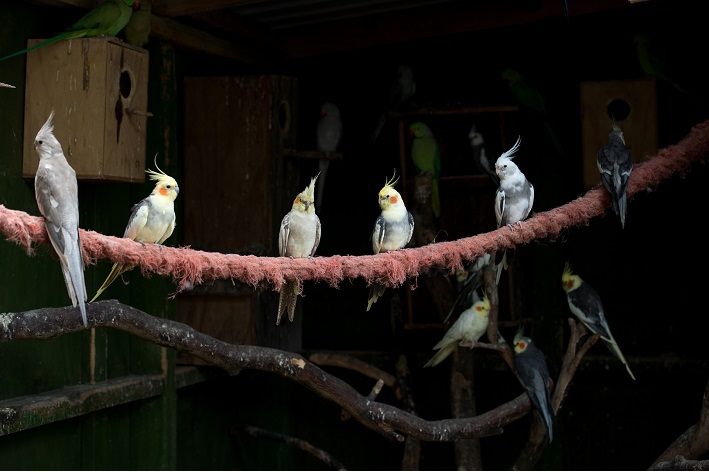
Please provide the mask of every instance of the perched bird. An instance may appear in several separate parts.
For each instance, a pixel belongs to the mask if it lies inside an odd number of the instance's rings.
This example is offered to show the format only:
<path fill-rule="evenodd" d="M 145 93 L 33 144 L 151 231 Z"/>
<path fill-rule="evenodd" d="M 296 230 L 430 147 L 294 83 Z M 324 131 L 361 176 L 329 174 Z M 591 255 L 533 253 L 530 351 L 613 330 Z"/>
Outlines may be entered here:
<path fill-rule="evenodd" d="M 386 103 L 383 110 L 376 127 L 370 139 L 370 143 L 374 143 L 379 135 L 387 120 L 389 113 L 400 109 L 408 104 L 416 92 L 416 85 L 411 67 L 407 65 L 401 65 L 397 67 L 397 78 L 390 86 L 387 94 Z"/>
<path fill-rule="evenodd" d="M 315 212 L 315 185 L 318 175 L 316 175 L 305 189 L 296 196 L 291 209 L 282 220 L 278 239 L 280 256 L 294 258 L 313 257 L 321 239 L 321 223 Z M 286 280 L 280 290 L 278 311 L 276 324 L 279 326 L 282 315 L 287 311 L 289 320 L 293 321 L 298 296 L 302 291 L 301 281 L 297 280 Z"/>
<path fill-rule="evenodd" d="M 554 131 L 551 125 L 547 111 L 545 99 L 539 90 L 525 77 L 518 71 L 511 68 L 506 68 L 501 74 L 502 78 L 507 84 L 509 89 L 513 94 L 519 103 L 525 108 L 533 112 L 536 117 L 541 120 L 548 133 L 551 140 L 559 156 L 563 156 L 563 151 Z"/>
<path fill-rule="evenodd" d="M 328 154 L 336 152 L 342 138 L 343 131 L 343 127 L 339 108 L 334 103 L 326 102 L 320 108 L 321 117 L 318 123 L 316 133 L 316 144 L 317 150 Z M 325 184 L 327 172 L 330 163 L 330 159 L 319 159 L 319 166 L 320 184 L 317 190 L 315 209 L 318 214 L 321 211 Z"/>
<path fill-rule="evenodd" d="M 429 126 L 422 122 L 415 122 L 409 126 L 410 136 L 413 138 L 411 146 L 411 156 L 418 175 L 430 175 L 432 178 L 431 188 L 432 196 L 432 206 L 434 217 L 440 217 L 440 207 L 439 186 L 441 167 L 441 158 L 440 147 Z"/>
<path fill-rule="evenodd" d="M 149 41 L 149 36 L 151 29 L 151 4 L 151 0 L 140 0 L 137 9 L 134 5 L 134 11 L 129 21 L 126 25 L 123 31 L 127 43 L 137 47 L 144 47 Z"/>
<path fill-rule="evenodd" d="M 131 207 L 131 213 L 123 237 L 142 243 L 163 244 L 165 240 L 171 236 L 176 225 L 176 218 L 174 208 L 174 202 L 179 193 L 179 187 L 175 179 L 163 172 L 155 163 L 158 172 L 146 170 L 152 180 L 157 181 L 150 195 Z M 124 273 L 131 270 L 136 266 L 126 263 L 114 263 L 108 276 L 91 300 L 91 303 L 120 276 Z"/>
<path fill-rule="evenodd" d="M 536 347 L 531 339 L 523 335 L 523 330 L 519 329 L 514 338 L 513 344 L 514 348 L 516 372 L 519 379 L 526 391 L 532 404 L 538 412 L 545 427 L 549 441 L 552 442 L 553 436 L 553 422 L 554 414 L 548 388 L 550 380 L 547 366 L 543 352 Z"/>
<path fill-rule="evenodd" d="M 477 301 L 469 308 L 462 312 L 460 316 L 451 326 L 440 341 L 432 348 L 438 351 L 423 367 L 432 367 L 438 365 L 450 355 L 460 343 L 464 343 L 472 349 L 480 338 L 486 331 L 489 323 L 490 302 L 487 297 L 484 297 Z"/>
<path fill-rule="evenodd" d="M 414 226 L 414 219 L 412 214 L 408 211 L 400 194 L 394 188 L 399 179 L 393 176 L 391 180 L 387 179 L 384 186 L 378 194 L 378 200 L 381 212 L 375 223 L 372 234 L 372 246 L 374 254 L 402 249 L 409 243 L 413 234 Z M 370 286 L 367 309 L 368 312 L 371 307 L 383 294 L 386 287 L 375 282 Z"/>
<path fill-rule="evenodd" d="M 477 299 L 477 289 L 482 285 L 484 269 L 491 262 L 491 253 L 487 253 L 465 265 L 463 269 L 456 271 L 457 289 L 457 297 L 443 322 L 447 322 L 454 313 L 461 312 L 474 304 Z"/>
<path fill-rule="evenodd" d="M 632 379 L 636 380 L 629 366 L 611 332 L 605 316 L 600 296 L 594 288 L 572 272 L 570 266 L 567 261 L 562 274 L 562 288 L 566 292 L 568 304 L 572 313 L 577 316 L 592 333 L 598 333 L 601 339 L 608 348 L 625 366 Z"/>
<path fill-rule="evenodd" d="M 139 8 L 140 4 L 140 0 L 107 0 L 88 12 L 65 31 L 53 37 L 34 45 L 29 48 L 11 54 L 0 59 L 2 61 L 54 43 L 62 40 L 101 36 L 103 35 L 116 36 L 128 23 L 134 10 Z"/>
<path fill-rule="evenodd" d="M 625 143 L 624 135 L 620 127 L 613 121 L 612 129 L 605 144 L 597 153 L 597 165 L 601 178 L 602 183 L 611 196 L 612 203 L 615 214 L 620 216 L 621 224 L 624 229 L 627 210 L 626 189 L 629 177 L 632 171 L 633 165 L 631 154 Z"/>
<path fill-rule="evenodd" d="M 499 186 L 499 178 L 495 171 L 494 166 L 487 156 L 485 148 L 485 143 L 484 138 L 481 133 L 478 131 L 474 122 L 468 136 L 473 152 L 473 159 L 476 165 L 482 173 L 486 175 L 491 179 L 495 186 Z"/>
<path fill-rule="evenodd" d="M 514 146 L 509 150 L 505 152 L 496 160 L 495 167 L 496 173 L 500 180 L 500 184 L 497 190 L 495 198 L 495 209 L 497 228 L 504 226 L 512 227 L 528 217 L 531 211 L 534 200 L 534 188 L 531 183 L 512 160 L 521 143 L 521 137 L 519 137 Z M 499 283 L 502 269 L 507 267 L 507 251 L 502 251 L 502 257 L 497 266 L 497 283 Z"/>
<path fill-rule="evenodd" d="M 79 306 L 84 326 L 87 327 L 85 302 L 87 298 L 84 276 L 84 264 L 79 234 L 79 216 L 78 185 L 75 171 L 69 164 L 55 135 L 53 122 L 54 110 L 52 110 L 47 120 L 37 134 L 33 143 L 40 160 L 35 178 L 35 194 L 39 211 L 43 215 L 47 232 L 51 243 L 59 258 L 68 294 L 74 307 Z"/>

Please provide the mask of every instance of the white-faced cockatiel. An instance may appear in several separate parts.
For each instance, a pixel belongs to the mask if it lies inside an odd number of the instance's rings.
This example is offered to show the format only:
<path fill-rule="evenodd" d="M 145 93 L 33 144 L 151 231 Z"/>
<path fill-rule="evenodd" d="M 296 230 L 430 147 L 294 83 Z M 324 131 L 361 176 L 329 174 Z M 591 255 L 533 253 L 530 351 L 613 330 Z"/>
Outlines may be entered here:
<path fill-rule="evenodd" d="M 537 348 L 529 337 L 523 335 L 521 327 L 516 334 L 513 342 L 515 357 L 516 374 L 527 393 L 532 404 L 539 414 L 545 427 L 549 441 L 553 440 L 553 425 L 554 413 L 548 388 L 550 380 L 547 366 L 543 352 Z"/>
<path fill-rule="evenodd" d="M 386 103 L 383 110 L 376 127 L 370 139 L 370 143 L 374 143 L 379 135 L 387 120 L 389 113 L 396 111 L 408 105 L 412 98 L 416 92 L 416 85 L 411 67 L 407 65 L 401 65 L 397 67 L 397 76 L 395 81 L 393 81 L 389 88 L 386 99 Z"/>
<path fill-rule="evenodd" d="M 515 152 L 519 149 L 521 138 L 520 136 L 514 146 L 509 150 L 505 152 L 496 160 L 495 167 L 500 183 L 495 198 L 495 212 L 498 229 L 504 226 L 512 227 L 516 224 L 521 224 L 522 220 L 526 219 L 531 212 L 534 200 L 534 187 L 513 161 Z M 502 251 L 502 257 L 497 266 L 497 284 L 499 281 L 502 269 L 507 267 L 507 251 Z"/>
<path fill-rule="evenodd" d="M 562 274 L 562 287 L 566 294 L 569 307 L 572 313 L 593 333 L 598 333 L 601 339 L 607 347 L 625 366 L 632 379 L 636 379 L 612 334 L 605 316 L 603 307 L 600 296 L 594 288 L 572 272 L 569 264 L 567 261 Z"/>
<path fill-rule="evenodd" d="M 613 121 L 611 131 L 606 142 L 597 154 L 597 165 L 603 185 L 611 195 L 612 204 L 615 214 L 619 216 L 621 221 L 621 226 L 624 228 L 627 211 L 627 204 L 626 191 L 628 180 L 633 168 L 633 163 L 631 154 L 625 143 L 624 135 L 620 127 Z"/>
<path fill-rule="evenodd" d="M 59 258 L 68 294 L 74 307 L 79 306 L 84 326 L 87 327 L 85 302 L 87 298 L 84 276 L 84 264 L 79 234 L 79 214 L 78 185 L 75 171 L 69 164 L 55 135 L 53 122 L 54 112 L 53 109 L 47 120 L 37 134 L 33 143 L 40 160 L 35 178 L 35 194 L 39 211 L 43 215 L 46 229 L 51 243 Z"/>
<path fill-rule="evenodd" d="M 475 344 L 486 331 L 489 323 L 489 319 L 490 303 L 487 297 L 484 297 L 477 301 L 470 307 L 462 312 L 458 318 L 449 328 L 442 339 L 435 345 L 433 349 L 438 351 L 423 367 L 432 367 L 438 365 L 450 355 L 461 342 L 471 349 L 476 345 Z"/>
<path fill-rule="evenodd" d="M 176 218 L 174 208 L 174 202 L 179 193 L 179 187 L 175 179 L 161 171 L 156 162 L 154 163 L 158 171 L 146 170 L 151 180 L 157 181 L 150 195 L 131 207 L 131 213 L 122 237 L 146 244 L 163 244 L 165 240 L 171 236 L 176 226 Z M 108 288 L 113 281 L 124 273 L 131 270 L 136 266 L 126 263 L 114 263 L 108 276 L 91 301 L 93 302 L 104 291 Z"/>
<path fill-rule="evenodd" d="M 321 117 L 318 123 L 316 133 L 316 150 L 327 153 L 335 153 L 342 139 L 343 127 L 339 108 L 334 103 L 326 102 L 320 108 Z M 319 159 L 319 177 L 320 183 L 317 190 L 315 209 L 319 213 L 322 207 L 324 188 L 328 169 L 330 163 L 330 159 Z"/>
<path fill-rule="evenodd" d="M 302 192 L 298 194 L 293 202 L 292 209 L 282 218 L 278 240 L 280 256 L 285 257 L 298 258 L 313 257 L 321 239 L 321 223 L 315 211 L 315 183 L 318 178 L 317 174 Z M 287 311 L 289 320 L 293 322 L 298 295 L 302 293 L 302 283 L 298 280 L 286 280 L 280 288 L 277 318 L 276 324 L 279 325 L 282 315 Z"/>
<path fill-rule="evenodd" d="M 455 274 L 457 283 L 456 292 L 457 290 L 457 297 L 443 322 L 447 322 L 454 313 L 458 313 L 470 307 L 476 300 L 477 289 L 482 285 L 484 272 L 485 269 L 492 259 L 490 253 L 487 253 L 482 256 L 470 262 L 464 266 L 462 270 L 456 270 Z"/>
<path fill-rule="evenodd" d="M 414 228 L 414 219 L 412 214 L 408 211 L 400 194 L 394 188 L 399 179 L 392 177 L 392 179 L 387 179 L 384 186 L 378 194 L 378 201 L 381 211 L 375 223 L 371 237 L 373 253 L 378 254 L 382 252 L 394 251 L 406 247 L 412 237 Z M 371 307 L 383 294 L 386 287 L 375 282 L 370 286 L 367 309 L 368 312 Z"/>
<path fill-rule="evenodd" d="M 65 31 L 51 38 L 36 44 L 29 48 L 11 54 L 0 59 L 2 61 L 48 45 L 62 40 L 101 36 L 103 35 L 112 36 L 116 36 L 127 24 L 131 17 L 133 11 L 138 9 L 140 5 L 140 0 L 107 0 L 88 12 Z"/>
<path fill-rule="evenodd" d="M 473 123 L 468 135 L 473 153 L 473 159 L 479 170 L 490 178 L 496 187 L 499 186 L 499 178 L 496 173 L 494 166 L 487 156 L 485 146 L 485 141 L 483 135 L 478 131 L 475 123 Z"/>
<path fill-rule="evenodd" d="M 432 206 L 434 217 L 440 217 L 440 204 L 439 187 L 441 168 L 441 156 L 440 147 L 429 126 L 422 122 L 415 122 L 409 126 L 410 136 L 412 137 L 411 150 L 412 159 L 418 175 L 430 175 L 432 178 L 431 188 L 432 196 Z"/>

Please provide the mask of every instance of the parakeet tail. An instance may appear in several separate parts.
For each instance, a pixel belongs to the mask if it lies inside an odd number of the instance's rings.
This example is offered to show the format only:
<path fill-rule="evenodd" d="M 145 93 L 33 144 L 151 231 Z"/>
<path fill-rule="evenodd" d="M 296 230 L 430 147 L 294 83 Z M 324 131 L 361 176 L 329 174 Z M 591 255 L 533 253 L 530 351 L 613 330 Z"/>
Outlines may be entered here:
<path fill-rule="evenodd" d="M 370 288 L 368 300 L 367 311 L 369 311 L 371 307 L 384 293 L 386 288 L 384 285 L 380 285 L 376 283 L 373 283 Z"/>
<path fill-rule="evenodd" d="M 129 265 L 127 266 L 122 264 L 114 263 L 114 264 L 108 276 L 89 303 L 90 303 L 97 299 L 101 294 L 104 291 L 115 281 L 117 277 L 133 268 L 134 267 Z"/>
<path fill-rule="evenodd" d="M 439 364 L 443 361 L 455 350 L 457 343 L 453 342 L 441 348 L 423 367 L 433 367 Z"/>
<path fill-rule="evenodd" d="M 289 321 L 293 322 L 298 295 L 300 291 L 300 284 L 296 281 L 286 281 L 281 288 L 279 295 L 279 304 L 276 325 L 279 325 L 283 314 L 287 312 Z"/>
<path fill-rule="evenodd" d="M 41 42 L 34 45 L 26 49 L 21 50 L 6 56 L 2 58 L 0 58 L 0 62 L 29 52 L 45 46 L 46 46 L 64 39 L 74 39 L 81 36 L 74 36 L 78 33 L 72 32 L 66 32 L 53 37 Z M 82 33 L 83 36 L 86 33 Z"/>

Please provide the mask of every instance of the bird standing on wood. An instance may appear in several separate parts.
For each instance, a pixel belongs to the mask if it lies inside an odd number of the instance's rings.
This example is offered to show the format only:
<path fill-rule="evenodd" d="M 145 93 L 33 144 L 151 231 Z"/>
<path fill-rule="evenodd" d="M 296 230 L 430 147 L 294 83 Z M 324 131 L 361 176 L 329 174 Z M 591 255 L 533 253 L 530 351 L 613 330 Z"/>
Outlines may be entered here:
<path fill-rule="evenodd" d="M 624 228 L 627 210 L 627 203 L 626 190 L 629 178 L 633 168 L 633 163 L 631 154 L 626 145 L 623 132 L 617 124 L 613 122 L 611 131 L 605 144 L 597 153 L 597 165 L 601 178 L 602 183 L 611 196 L 613 209 L 616 215 L 620 215 L 621 225 Z"/>
<path fill-rule="evenodd" d="M 291 209 L 282 219 L 278 239 L 280 256 L 294 258 L 313 257 L 321 239 L 321 223 L 315 211 L 315 185 L 318 175 L 316 175 L 305 189 L 296 196 Z M 282 316 L 287 310 L 289 321 L 293 322 L 298 295 L 302 293 L 302 283 L 298 280 L 286 280 L 280 288 L 277 318 L 276 324 L 279 325 Z"/>
<path fill-rule="evenodd" d="M 497 228 L 505 226 L 512 228 L 516 224 L 521 224 L 522 220 L 526 219 L 530 213 L 534 202 L 534 188 L 517 166 L 512 160 L 521 143 L 521 137 L 519 137 L 514 146 L 509 150 L 505 152 L 496 160 L 495 167 L 496 173 L 500 180 L 500 183 L 495 196 L 495 209 Z M 501 260 L 497 265 L 497 283 L 499 283 L 502 269 L 507 267 L 507 251 L 503 250 Z"/>
<path fill-rule="evenodd" d="M 52 110 L 47 120 L 37 134 L 33 143 L 40 160 L 34 182 L 36 199 L 39 211 L 43 215 L 46 229 L 51 243 L 59 258 L 68 294 L 74 307 L 79 306 L 84 326 L 87 327 L 85 302 L 87 298 L 84 276 L 84 264 L 79 234 L 79 216 L 78 185 L 75 171 L 69 164 L 55 135 L 53 121 L 54 111 Z"/>
<path fill-rule="evenodd" d="M 594 288 L 572 272 L 570 266 L 567 261 L 562 274 L 562 288 L 566 292 L 568 304 L 571 311 L 593 333 L 598 333 L 601 339 L 607 347 L 625 366 L 632 379 L 636 380 L 629 366 L 611 332 L 605 316 L 603 307 L 600 296 Z"/>
<path fill-rule="evenodd" d="M 411 148 L 411 156 L 418 175 L 430 175 L 432 179 L 431 182 L 431 202 L 433 213 L 436 218 L 440 216 L 440 208 L 439 185 L 441 169 L 441 158 L 440 147 L 429 126 L 422 122 L 414 122 L 409 128 L 412 139 Z"/>
<path fill-rule="evenodd" d="M 149 196 L 132 206 L 130 218 L 124 231 L 123 237 L 142 243 L 163 244 L 165 240 L 171 236 L 176 226 L 176 217 L 174 209 L 174 202 L 179 193 L 179 187 L 175 179 L 161 171 L 156 162 L 154 163 L 158 171 L 146 170 L 152 180 L 157 181 Z M 104 292 L 116 278 L 133 269 L 134 265 L 127 263 L 114 263 L 108 276 L 91 301 L 92 302 Z"/>
<path fill-rule="evenodd" d="M 488 297 L 483 297 L 461 313 L 458 319 L 453 323 L 440 341 L 432 349 L 439 350 L 423 367 L 432 367 L 438 365 L 450 355 L 455 350 L 458 345 L 463 343 L 471 349 L 474 349 L 475 344 L 486 331 L 489 323 L 489 319 L 490 303 Z"/>
<path fill-rule="evenodd" d="M 88 12 L 65 31 L 53 37 L 38 43 L 26 49 L 11 54 L 0 59 L 2 61 L 63 40 L 100 36 L 104 35 L 111 36 L 116 36 L 128 23 L 134 10 L 140 7 L 140 0 L 107 0 Z"/>
<path fill-rule="evenodd" d="M 547 365 L 542 351 L 537 348 L 529 337 L 523 336 L 523 331 L 520 327 L 513 340 L 515 356 L 516 373 L 521 383 L 526 390 L 532 404 L 539 414 L 545 427 L 549 441 L 553 440 L 553 422 L 554 414 L 548 388 L 550 381 Z"/>
<path fill-rule="evenodd" d="M 339 108 L 334 103 L 326 102 L 321 107 L 321 117 L 318 123 L 316 133 L 316 144 L 317 150 L 328 154 L 336 152 L 342 138 L 343 131 L 343 127 Z M 317 214 L 321 211 L 323 199 L 323 195 L 327 172 L 330 164 L 330 159 L 319 159 L 319 171 L 320 185 L 318 186 L 315 207 Z"/>
<path fill-rule="evenodd" d="M 387 179 L 384 186 L 378 194 L 378 200 L 381 212 L 376 221 L 372 234 L 372 248 L 375 255 L 381 252 L 395 251 L 403 248 L 410 242 L 414 229 L 414 219 L 412 214 L 408 211 L 400 194 L 394 188 L 398 180 L 393 175 L 392 179 Z M 371 307 L 383 294 L 386 286 L 373 282 L 370 288 L 367 308 L 368 312 Z"/>

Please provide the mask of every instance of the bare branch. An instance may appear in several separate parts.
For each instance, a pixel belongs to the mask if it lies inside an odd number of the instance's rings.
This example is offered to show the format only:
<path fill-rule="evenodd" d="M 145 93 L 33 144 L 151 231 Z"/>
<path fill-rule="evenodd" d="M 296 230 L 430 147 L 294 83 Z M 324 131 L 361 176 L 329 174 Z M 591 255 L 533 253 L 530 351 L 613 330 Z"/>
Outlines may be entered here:
<path fill-rule="evenodd" d="M 709 461 L 704 460 L 700 461 L 692 460 L 687 460 L 682 455 L 678 455 L 670 461 L 655 463 L 649 470 L 666 471 L 702 471 L 709 470 Z"/>

